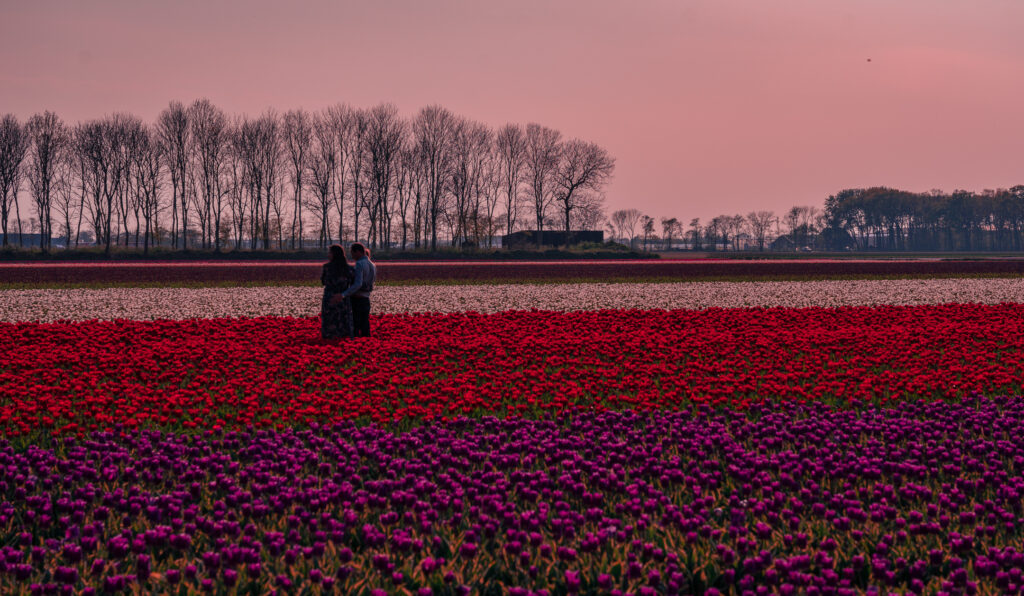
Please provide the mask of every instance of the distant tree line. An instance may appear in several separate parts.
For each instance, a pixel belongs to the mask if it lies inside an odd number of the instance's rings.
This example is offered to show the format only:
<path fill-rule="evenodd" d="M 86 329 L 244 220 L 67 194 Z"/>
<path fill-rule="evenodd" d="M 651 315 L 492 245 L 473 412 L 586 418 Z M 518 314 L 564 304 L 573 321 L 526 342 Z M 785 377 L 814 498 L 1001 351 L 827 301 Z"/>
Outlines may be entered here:
<path fill-rule="evenodd" d="M 949 194 L 936 189 L 922 194 L 881 187 L 845 190 L 829 197 L 825 205 L 824 233 L 833 244 L 847 244 L 858 250 L 873 248 L 886 250 L 1017 251 L 1024 249 L 1024 184 L 1007 189 L 986 190 L 979 193 L 957 190 Z"/>
<path fill-rule="evenodd" d="M 821 210 L 811 206 L 792 207 L 781 219 L 774 212 L 765 210 L 753 211 L 745 215 L 719 215 L 704 223 L 698 218 L 691 219 L 687 225 L 675 217 L 663 217 L 659 221 L 635 208 L 613 211 L 606 222 L 606 231 L 609 237 L 635 249 L 652 250 L 740 251 L 793 250 L 815 244 L 823 224 Z"/>
<path fill-rule="evenodd" d="M 753 211 L 745 215 L 719 215 L 702 224 L 700 219 L 692 219 L 687 227 L 677 218 L 661 218 L 660 222 L 636 209 L 613 211 L 606 223 L 608 235 L 645 251 L 653 249 L 783 251 L 807 250 L 848 251 L 1024 251 L 1024 184 L 1010 188 L 974 192 L 959 190 L 949 193 L 937 190 L 918 193 L 882 187 L 843 190 L 827 198 L 823 209 L 813 206 L 794 206 L 780 217 L 771 211 Z"/>
<path fill-rule="evenodd" d="M 40 248 L 49 251 L 55 238 L 68 247 L 94 243 L 110 252 L 112 246 L 167 246 L 174 249 L 293 249 L 361 239 L 374 248 L 490 247 L 496 237 L 528 226 L 540 232 L 539 244 L 545 229 L 594 229 L 604 221 L 604 188 L 614 173 L 615 161 L 602 146 L 580 139 L 564 139 L 560 132 L 539 124 L 508 124 L 496 130 L 435 105 L 423 108 L 413 118 L 403 118 L 390 103 L 362 109 L 339 104 L 318 112 L 292 110 L 281 115 L 271 110 L 257 117 L 230 116 L 204 98 L 187 105 L 173 101 L 152 124 L 124 113 L 70 125 L 51 112 L 34 115 L 24 124 L 8 113 L 0 122 L 0 214 L 4 247 L 24 234 L 19 192 L 30 196 L 29 228 L 40 235 Z"/>

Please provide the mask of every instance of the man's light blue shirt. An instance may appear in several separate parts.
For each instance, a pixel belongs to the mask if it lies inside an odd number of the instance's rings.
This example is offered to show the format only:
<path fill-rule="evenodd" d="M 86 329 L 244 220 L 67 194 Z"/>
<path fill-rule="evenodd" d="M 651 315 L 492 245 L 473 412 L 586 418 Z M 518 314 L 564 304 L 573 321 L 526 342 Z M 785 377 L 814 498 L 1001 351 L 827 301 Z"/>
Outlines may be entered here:
<path fill-rule="evenodd" d="M 364 256 L 357 260 L 354 266 L 355 273 L 352 285 L 342 293 L 343 297 L 347 298 L 351 296 L 356 296 L 369 298 L 374 286 L 375 276 L 376 271 L 375 266 L 368 257 Z"/>

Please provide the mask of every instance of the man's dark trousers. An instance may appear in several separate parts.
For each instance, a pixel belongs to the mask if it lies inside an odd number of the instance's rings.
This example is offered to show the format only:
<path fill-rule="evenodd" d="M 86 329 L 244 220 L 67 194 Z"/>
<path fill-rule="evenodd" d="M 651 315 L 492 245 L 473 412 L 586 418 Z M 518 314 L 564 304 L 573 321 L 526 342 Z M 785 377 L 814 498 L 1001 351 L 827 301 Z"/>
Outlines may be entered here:
<path fill-rule="evenodd" d="M 351 300 L 353 316 L 354 337 L 370 337 L 370 324 L 369 320 L 370 308 L 370 299 L 367 297 L 355 296 L 351 296 Z"/>

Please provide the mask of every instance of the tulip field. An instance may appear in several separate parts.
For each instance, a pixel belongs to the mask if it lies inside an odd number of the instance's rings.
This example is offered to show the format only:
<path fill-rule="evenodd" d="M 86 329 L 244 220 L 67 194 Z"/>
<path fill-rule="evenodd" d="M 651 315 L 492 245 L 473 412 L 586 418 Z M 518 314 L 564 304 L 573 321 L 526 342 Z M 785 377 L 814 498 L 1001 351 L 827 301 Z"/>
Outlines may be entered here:
<path fill-rule="evenodd" d="M 391 314 L 464 312 L 493 313 L 528 310 L 563 311 L 643 309 L 654 310 L 767 307 L 833 307 L 879 305 L 934 305 L 954 303 L 998 304 L 1024 302 L 1024 278 L 883 279 L 778 281 L 623 283 L 505 283 L 438 285 L 390 285 L 374 297 L 374 312 Z M 41 288 L 0 290 L 0 321 L 16 322 L 29 321 L 48 322 L 122 319 L 143 320 L 168 319 L 206 319 L 268 316 L 305 318 L 318 311 L 321 295 L 309 285 L 275 285 L 251 287 L 165 287 Z"/>
<path fill-rule="evenodd" d="M 451 262 L 401 262 L 383 261 L 378 263 L 378 281 L 396 283 L 476 283 L 515 280 L 550 281 L 583 280 L 588 281 L 649 279 L 698 279 L 745 276 L 758 277 L 913 276 L 1024 275 L 1024 259 L 1001 259 L 958 261 L 934 259 L 844 260 L 810 259 L 790 260 L 668 259 L 642 260 L 595 260 L 523 262 L 465 261 L 453 266 Z M 273 283 L 318 280 L 321 262 L 288 261 L 130 262 L 79 262 L 0 263 L 0 281 L 9 284 L 104 284 L 223 283 Z"/>
<path fill-rule="evenodd" d="M 988 594 L 1024 592 L 1024 284 L 1020 276 L 927 278 L 740 281 L 671 280 L 604 283 L 577 274 L 578 264 L 545 264 L 543 283 L 525 283 L 521 264 L 490 264 L 482 283 L 447 284 L 451 277 L 379 285 L 373 296 L 373 338 L 323 341 L 319 336 L 319 288 L 268 275 L 265 286 L 219 287 L 217 281 L 247 274 L 225 268 L 196 275 L 201 287 L 160 287 L 160 272 L 144 287 L 127 287 L 95 265 L 25 268 L 18 288 L 0 290 L 0 594 L 428 594 Z"/>

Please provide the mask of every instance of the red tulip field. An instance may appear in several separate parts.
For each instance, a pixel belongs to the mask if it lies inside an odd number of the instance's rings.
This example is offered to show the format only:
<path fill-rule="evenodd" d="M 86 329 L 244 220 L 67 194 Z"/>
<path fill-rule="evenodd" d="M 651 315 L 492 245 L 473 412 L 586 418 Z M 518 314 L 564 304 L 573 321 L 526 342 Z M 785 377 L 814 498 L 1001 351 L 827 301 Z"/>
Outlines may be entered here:
<path fill-rule="evenodd" d="M 477 310 L 487 285 L 449 296 L 419 311 L 414 290 L 397 301 L 386 284 L 374 291 L 373 338 L 321 340 L 315 287 L 289 289 L 310 297 L 292 302 L 284 316 L 253 315 L 244 298 L 266 299 L 262 288 L 237 288 L 234 316 L 168 316 L 188 294 L 121 288 L 132 310 L 101 308 L 112 294 L 90 289 L 27 309 L 21 290 L 0 290 L 0 449 L 0 593 L 117 593 L 488 594 L 704 594 L 1021 593 L 1024 580 L 1024 294 L 1010 281 L 974 279 L 969 295 L 947 285 L 866 286 L 856 280 L 830 282 L 829 296 L 865 296 L 871 304 L 732 307 L 707 304 L 729 288 L 638 285 L 618 309 L 595 306 L 593 294 L 619 291 L 609 284 L 578 283 L 557 289 L 578 296 L 554 309 L 533 309 L 509 289 L 507 309 Z M 644 294 L 683 291 L 694 308 L 644 309 Z M 766 284 L 741 291 L 791 297 L 811 286 Z M 929 304 L 918 295 L 931 287 L 944 293 Z M 995 296 L 949 303 L 941 296 Z"/>
<path fill-rule="evenodd" d="M 948 305 L 944 306 L 822 309 L 717 309 L 693 311 L 508 312 L 491 315 L 464 313 L 381 316 L 375 320 L 376 337 L 343 343 L 320 341 L 317 319 L 271 318 L 141 322 L 101 321 L 67 324 L 1 324 L 5 362 L 0 372 L 0 422 L 12 437 L 44 431 L 61 434 L 125 427 L 170 430 L 283 427 L 350 420 L 379 423 L 445 420 L 460 417 L 569 414 L 577 410 L 678 409 L 703 404 L 745 409 L 752 403 L 787 401 L 841 406 L 902 400 L 959 398 L 972 392 L 1019 393 L 1024 375 L 1024 305 Z"/>

